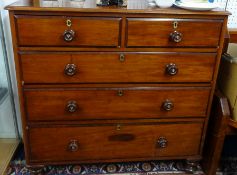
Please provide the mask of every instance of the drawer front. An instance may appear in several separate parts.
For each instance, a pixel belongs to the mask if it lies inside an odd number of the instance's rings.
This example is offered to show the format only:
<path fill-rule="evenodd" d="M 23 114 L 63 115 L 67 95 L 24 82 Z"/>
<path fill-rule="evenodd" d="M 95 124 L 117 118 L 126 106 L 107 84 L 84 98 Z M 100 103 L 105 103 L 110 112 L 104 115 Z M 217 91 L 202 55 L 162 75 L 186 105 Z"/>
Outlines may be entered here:
<path fill-rule="evenodd" d="M 127 38 L 126 46 L 129 47 L 196 47 L 194 46 L 201 47 L 215 47 L 219 45 L 219 41 L 222 25 L 223 20 L 213 20 L 183 19 L 169 19 L 147 18 L 148 19 L 142 18 L 127 18 L 127 34 L 126 38 Z"/>
<path fill-rule="evenodd" d="M 29 137 L 30 158 L 31 162 L 44 161 L 44 162 L 51 161 L 55 162 L 92 160 L 96 161 L 112 159 L 146 158 L 158 158 L 168 156 L 190 156 L 199 154 L 199 147 L 202 133 L 203 123 L 183 123 L 181 124 L 167 124 L 125 125 L 126 124 L 99 126 L 79 126 L 70 127 L 65 126 L 37 128 L 30 128 L 29 133 Z"/>
<path fill-rule="evenodd" d="M 42 53 L 32 54 L 21 54 L 21 60 L 24 83 L 80 83 L 113 82 L 208 82 L 212 81 L 215 62 L 216 54 L 212 53 L 160 53 L 155 54 L 133 53 L 120 54 L 110 53 L 86 53 L 70 54 Z M 73 72 L 71 72 L 70 66 L 74 66 Z"/>
<path fill-rule="evenodd" d="M 50 16 L 20 16 L 16 16 L 16 23 L 18 34 L 18 44 L 21 46 L 66 46 L 99 47 L 118 47 L 120 44 L 120 28 L 121 18 L 114 18 L 92 17 L 68 17 L 60 16 L 62 17 Z M 69 28 L 67 25 L 67 20 L 71 20 L 71 25 Z M 72 38 L 72 41 L 69 39 Z"/>
<path fill-rule="evenodd" d="M 61 90 L 26 90 L 24 93 L 26 104 L 27 114 L 29 121 L 67 120 L 94 119 L 124 119 L 147 118 L 187 117 L 193 116 L 198 117 L 205 117 L 210 93 L 210 88 L 189 88 L 181 87 L 144 88 L 139 88 L 132 89 L 112 88 L 96 88 L 72 90 L 67 89 Z"/>

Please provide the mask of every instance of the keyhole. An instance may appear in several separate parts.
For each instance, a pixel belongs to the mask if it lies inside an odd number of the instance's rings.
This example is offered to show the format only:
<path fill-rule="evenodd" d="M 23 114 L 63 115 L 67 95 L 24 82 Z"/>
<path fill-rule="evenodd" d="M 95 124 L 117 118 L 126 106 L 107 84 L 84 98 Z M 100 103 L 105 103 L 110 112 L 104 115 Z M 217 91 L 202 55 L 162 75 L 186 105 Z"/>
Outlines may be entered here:
<path fill-rule="evenodd" d="M 69 27 L 73 26 L 72 25 L 72 21 L 69 19 L 66 20 L 66 25 Z"/>
<path fill-rule="evenodd" d="M 178 28 L 178 22 L 176 21 L 174 22 L 173 23 L 173 28 L 176 29 Z"/>
<path fill-rule="evenodd" d="M 118 131 L 122 130 L 121 129 L 121 125 L 119 124 L 117 124 L 116 129 Z"/>

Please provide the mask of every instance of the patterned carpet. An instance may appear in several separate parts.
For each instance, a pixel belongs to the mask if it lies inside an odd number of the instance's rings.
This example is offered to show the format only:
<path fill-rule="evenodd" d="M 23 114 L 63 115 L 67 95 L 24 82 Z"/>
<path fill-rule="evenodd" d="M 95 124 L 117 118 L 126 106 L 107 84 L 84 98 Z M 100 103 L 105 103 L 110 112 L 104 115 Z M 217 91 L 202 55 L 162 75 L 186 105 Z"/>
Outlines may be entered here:
<path fill-rule="evenodd" d="M 24 165 L 25 165 L 25 163 L 21 161 L 14 161 L 16 162 L 12 163 L 8 171 L 8 175 L 29 175 L 33 174 L 40 175 L 75 175 L 96 174 L 94 175 L 103 174 L 109 174 L 113 175 L 117 174 L 136 175 L 142 175 L 171 174 L 189 174 L 182 171 L 178 171 L 176 166 L 182 162 L 166 161 L 162 161 L 140 162 L 121 163 L 105 164 L 88 164 L 76 165 L 54 166 L 49 166 L 37 171 L 31 171 L 27 169 Z M 199 171 L 200 172 L 194 173 L 199 175 L 203 174 L 203 173 Z"/>
<path fill-rule="evenodd" d="M 184 174 L 188 174 L 181 170 L 185 162 L 181 161 L 154 161 L 140 162 L 118 163 L 111 163 L 89 164 L 72 165 L 58 166 L 48 166 L 43 168 L 36 171 L 31 170 L 26 168 L 25 164 L 23 146 L 20 146 L 7 171 L 7 175 L 33 175 L 31 174 L 38 175 L 86 175 L 91 174 L 89 175 L 107 174 L 114 175 L 118 174 L 127 175 L 155 175 L 160 174 L 158 175 L 165 174 L 165 175 L 172 174 L 178 174 L 176 175 Z M 201 175 L 203 174 L 200 167 L 196 174 Z"/>

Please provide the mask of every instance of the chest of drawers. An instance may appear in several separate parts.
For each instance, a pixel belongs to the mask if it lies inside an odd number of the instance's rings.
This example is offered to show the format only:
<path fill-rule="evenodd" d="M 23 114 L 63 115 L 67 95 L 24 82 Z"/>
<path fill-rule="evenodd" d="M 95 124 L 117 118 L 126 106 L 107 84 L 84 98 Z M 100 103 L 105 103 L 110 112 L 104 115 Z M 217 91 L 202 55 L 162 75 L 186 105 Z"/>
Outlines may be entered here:
<path fill-rule="evenodd" d="M 200 12 L 188 11 L 173 8 L 167 9 L 149 8 L 145 9 L 107 8 L 92 6 L 95 8 L 44 7 L 44 0 L 40 3 L 36 1 L 22 1 L 7 7 L 10 13 L 11 25 L 22 117 L 26 160 L 29 165 L 39 165 L 92 162 L 127 161 L 165 159 L 177 159 L 200 160 L 202 156 L 202 151 L 217 75 L 228 13 L 221 11 Z"/>

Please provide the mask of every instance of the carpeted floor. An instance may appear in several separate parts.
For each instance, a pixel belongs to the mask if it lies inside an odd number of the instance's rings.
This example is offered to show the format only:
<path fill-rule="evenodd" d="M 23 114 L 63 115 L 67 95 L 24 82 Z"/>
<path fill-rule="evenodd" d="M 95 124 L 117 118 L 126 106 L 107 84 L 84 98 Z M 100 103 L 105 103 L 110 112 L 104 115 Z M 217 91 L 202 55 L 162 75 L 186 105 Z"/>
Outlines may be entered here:
<path fill-rule="evenodd" d="M 190 174 L 183 171 L 181 172 L 184 162 L 180 161 L 154 161 L 140 162 L 118 163 L 111 163 L 89 164 L 72 165 L 58 166 L 48 166 L 43 168 L 36 171 L 31 170 L 26 168 L 25 164 L 23 146 L 20 146 L 8 169 L 7 174 L 10 175 L 33 175 L 31 174 L 38 175 L 76 175 L 97 174 L 95 175 L 102 174 L 109 174 L 113 175 L 117 174 L 130 175 L 146 175 L 167 174 L 165 175 L 172 174 Z M 201 175 L 203 174 L 200 167 L 196 174 Z"/>
<path fill-rule="evenodd" d="M 12 174 L 17 175 L 28 175 L 32 174 L 43 175 L 41 174 L 48 175 L 65 175 L 98 174 L 111 174 L 115 175 L 116 174 L 139 175 L 144 175 L 167 174 L 189 174 L 182 171 L 178 171 L 176 167 L 179 162 L 169 161 L 162 161 L 140 162 L 121 163 L 99 164 L 86 164 L 76 165 L 54 166 L 49 166 L 37 171 L 31 171 L 27 169 L 24 165 L 25 165 L 25 163 L 21 161 L 20 161 L 13 163 L 9 169 L 8 174 L 8 175 Z M 199 172 L 195 173 L 200 175 L 203 174 L 200 170 Z"/>

